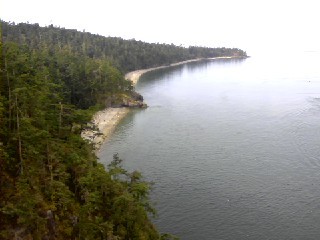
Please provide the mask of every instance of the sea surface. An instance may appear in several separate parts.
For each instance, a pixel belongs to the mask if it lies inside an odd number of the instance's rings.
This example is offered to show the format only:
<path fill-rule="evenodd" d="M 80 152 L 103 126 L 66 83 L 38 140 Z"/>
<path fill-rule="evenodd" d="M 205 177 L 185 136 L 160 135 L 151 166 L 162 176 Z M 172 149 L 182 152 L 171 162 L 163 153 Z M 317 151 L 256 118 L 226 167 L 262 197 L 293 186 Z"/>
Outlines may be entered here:
<path fill-rule="evenodd" d="M 316 239 L 320 239 L 320 52 L 307 51 L 283 56 L 267 56 L 259 55 L 244 59 L 211 60 L 192 63 L 146 73 L 139 82 L 136 88 L 144 97 L 149 109 L 132 111 L 120 124 L 111 138 L 103 145 L 99 155 L 101 163 L 109 164 L 114 153 L 119 153 L 127 169 L 141 171 L 147 180 L 154 182 L 151 198 L 158 212 L 158 218 L 152 220 L 159 230 L 179 236 L 181 240 L 214 239 L 230 240 L 239 239 Z"/>

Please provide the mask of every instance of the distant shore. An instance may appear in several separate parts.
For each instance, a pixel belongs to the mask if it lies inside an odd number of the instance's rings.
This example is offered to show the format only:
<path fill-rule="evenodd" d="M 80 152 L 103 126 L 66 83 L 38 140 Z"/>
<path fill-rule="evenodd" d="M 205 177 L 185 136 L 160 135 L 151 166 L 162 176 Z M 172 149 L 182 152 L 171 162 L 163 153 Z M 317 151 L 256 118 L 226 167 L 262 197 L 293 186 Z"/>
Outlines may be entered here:
<path fill-rule="evenodd" d="M 133 84 L 135 86 L 139 80 L 142 75 L 147 72 L 153 71 L 159 69 L 175 66 L 180 65 L 187 63 L 203 60 L 203 58 L 196 58 L 198 59 L 193 59 L 180 62 L 171 64 L 169 65 L 162 66 L 150 68 L 137 70 L 130 72 L 126 74 L 125 75 L 125 79 L 131 81 Z"/>
<path fill-rule="evenodd" d="M 175 63 L 168 65 L 150 68 L 137 70 L 125 74 L 125 79 L 131 81 L 133 84 L 135 86 L 139 80 L 142 75 L 147 72 L 153 71 L 159 69 L 171 67 L 180 65 L 188 63 L 193 62 L 204 60 L 208 60 L 223 59 L 239 58 L 240 57 L 235 57 L 229 56 L 231 57 L 223 57 L 205 58 L 199 58 L 183 61 Z"/>
<path fill-rule="evenodd" d="M 83 131 L 82 131 L 81 135 L 83 139 L 87 140 L 94 145 L 94 150 L 98 151 L 103 143 L 110 137 L 119 123 L 129 112 L 131 108 L 127 108 L 121 107 L 123 108 L 107 108 L 101 111 L 98 111 L 93 117 L 91 123 L 88 122 L 89 128 Z M 175 63 L 169 65 L 137 70 L 125 74 L 125 79 L 132 82 L 134 86 L 137 84 L 140 78 L 144 73 L 152 71 L 159 69 L 171 67 L 193 62 L 204 60 L 227 59 L 236 58 L 240 57 L 216 57 L 214 58 L 201 58 L 193 59 Z"/>

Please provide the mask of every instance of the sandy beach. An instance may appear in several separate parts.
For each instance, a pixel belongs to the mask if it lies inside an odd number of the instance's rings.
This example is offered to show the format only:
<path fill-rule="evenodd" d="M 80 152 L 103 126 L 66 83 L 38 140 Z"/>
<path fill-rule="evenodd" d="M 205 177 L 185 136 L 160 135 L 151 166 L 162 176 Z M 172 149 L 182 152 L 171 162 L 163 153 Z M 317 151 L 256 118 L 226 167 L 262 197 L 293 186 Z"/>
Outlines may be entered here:
<path fill-rule="evenodd" d="M 101 111 L 99 111 L 93 116 L 92 121 L 88 124 L 88 128 L 86 129 L 81 132 L 81 137 L 86 140 L 87 140 L 94 145 L 94 150 L 99 150 L 99 149 L 104 142 L 113 132 L 118 123 L 126 116 L 129 111 L 129 108 L 108 108 Z"/>
<path fill-rule="evenodd" d="M 192 62 L 204 60 L 209 60 L 222 59 L 226 59 L 237 58 L 239 57 L 235 57 L 229 56 L 231 57 L 223 57 L 205 58 L 198 58 L 175 63 L 169 65 L 156 67 L 152 68 L 136 70 L 125 74 L 125 79 L 126 79 L 132 82 L 134 86 L 136 85 L 139 80 L 139 79 L 144 73 L 155 70 L 169 67 L 176 66 Z"/>
<path fill-rule="evenodd" d="M 127 114 L 131 110 L 128 108 L 108 108 L 103 110 L 96 113 L 93 117 L 91 123 L 88 123 L 88 128 L 82 131 L 81 135 L 83 139 L 87 140 L 94 145 L 94 148 L 97 152 L 101 146 L 107 138 L 111 136 L 115 129 L 117 125 Z M 138 70 L 130 72 L 125 75 L 125 79 L 132 82 L 134 86 L 136 85 L 142 75 L 147 72 L 163 68 L 185 64 L 186 63 L 204 60 L 204 58 L 199 58 L 180 62 L 171 64 L 170 65 Z M 232 57 L 217 57 L 215 58 L 207 58 L 208 60 L 234 58 Z"/>
<path fill-rule="evenodd" d="M 164 66 L 154 67 L 155 68 L 142 69 L 130 72 L 125 75 L 125 79 L 126 79 L 132 82 L 134 86 L 136 85 L 139 79 L 144 73 L 155 70 L 169 67 L 174 66 L 180 65 L 191 62 L 203 60 L 203 58 L 198 58 L 196 59 L 188 60 Z"/>

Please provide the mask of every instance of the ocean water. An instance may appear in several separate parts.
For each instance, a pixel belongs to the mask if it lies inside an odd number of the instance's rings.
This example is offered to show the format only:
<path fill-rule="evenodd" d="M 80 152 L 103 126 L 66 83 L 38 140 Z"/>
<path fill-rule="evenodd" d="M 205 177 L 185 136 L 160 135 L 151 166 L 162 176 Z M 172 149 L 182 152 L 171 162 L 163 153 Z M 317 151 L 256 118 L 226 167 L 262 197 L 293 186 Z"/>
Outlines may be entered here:
<path fill-rule="evenodd" d="M 141 171 L 147 180 L 154 182 L 151 198 L 158 212 L 158 218 L 152 220 L 161 232 L 168 232 L 185 239 L 320 239 L 320 60 L 320 52 L 308 52 L 277 57 L 253 56 L 247 59 L 212 60 L 192 63 L 147 73 L 141 79 L 136 88 L 144 97 L 150 108 L 132 111 L 120 124 L 111 138 L 103 145 L 99 155 L 100 161 L 106 164 L 110 162 L 114 153 L 119 153 L 127 169 Z"/>

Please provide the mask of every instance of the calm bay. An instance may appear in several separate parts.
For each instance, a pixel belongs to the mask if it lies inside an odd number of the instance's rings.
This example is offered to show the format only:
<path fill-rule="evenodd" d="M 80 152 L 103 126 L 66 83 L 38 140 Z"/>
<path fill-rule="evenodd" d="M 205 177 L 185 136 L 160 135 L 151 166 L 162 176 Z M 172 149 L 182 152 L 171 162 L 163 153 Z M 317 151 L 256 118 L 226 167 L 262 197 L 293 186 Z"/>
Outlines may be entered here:
<path fill-rule="evenodd" d="M 320 133 L 320 52 L 310 52 L 274 57 L 256 56 L 246 59 L 225 59 L 201 61 L 154 71 L 143 74 L 135 90 L 143 95 L 150 108 L 132 111 L 117 127 L 115 133 L 102 147 L 98 155 L 102 163 L 109 164 L 114 153 L 119 153 L 127 169 L 141 171 L 147 180 L 154 182 L 151 198 L 160 216 L 153 221 L 161 232 L 168 232 L 185 239 L 319 239 L 320 235 L 320 149 L 319 145 Z"/>

